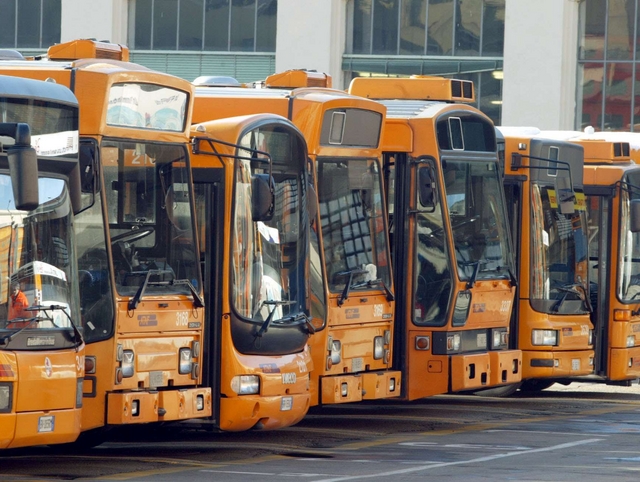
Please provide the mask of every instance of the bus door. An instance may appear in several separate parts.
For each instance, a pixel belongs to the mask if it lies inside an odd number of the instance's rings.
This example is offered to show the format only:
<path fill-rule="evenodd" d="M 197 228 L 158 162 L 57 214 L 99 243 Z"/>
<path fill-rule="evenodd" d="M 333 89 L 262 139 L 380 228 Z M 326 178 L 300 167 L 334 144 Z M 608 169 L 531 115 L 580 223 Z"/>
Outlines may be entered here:
<path fill-rule="evenodd" d="M 594 329 L 594 346 L 595 354 L 594 367 L 596 375 L 607 376 L 609 362 L 608 357 L 609 335 L 608 331 L 610 306 L 609 298 L 612 287 L 610 283 L 611 261 L 610 251 L 611 231 L 611 211 L 613 200 L 613 190 L 608 187 L 591 187 L 585 189 L 587 196 L 589 269 L 589 291 L 592 308 L 591 319 Z"/>
<path fill-rule="evenodd" d="M 516 279 L 521 280 L 521 256 L 529 256 L 528 249 L 523 255 L 522 244 L 523 246 L 522 232 L 523 212 L 523 181 L 514 176 L 508 176 L 504 178 L 504 188 L 506 201 L 508 220 L 510 225 L 511 235 L 513 242 L 515 261 L 515 273 Z M 518 347 L 518 315 L 519 311 L 518 307 L 520 298 L 520 283 L 516 284 L 515 305 L 511 313 L 510 332 L 510 336 L 509 343 L 511 347 Z"/>

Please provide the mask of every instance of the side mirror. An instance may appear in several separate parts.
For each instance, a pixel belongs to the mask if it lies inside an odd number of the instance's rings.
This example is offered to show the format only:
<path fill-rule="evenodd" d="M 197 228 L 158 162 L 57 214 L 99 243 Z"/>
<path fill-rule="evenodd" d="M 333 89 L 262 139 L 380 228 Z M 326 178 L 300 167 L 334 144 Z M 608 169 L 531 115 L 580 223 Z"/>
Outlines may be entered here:
<path fill-rule="evenodd" d="M 17 210 L 31 211 L 35 209 L 39 206 L 38 169 L 38 163 L 36 151 L 31 145 L 30 128 L 28 124 L 22 123 L 15 124 L 3 124 L 0 130 L 2 135 L 7 135 L 15 139 L 15 144 L 11 147 L 6 148 L 11 179 L 12 183 L 15 206 Z"/>
<path fill-rule="evenodd" d="M 93 142 L 81 142 L 79 148 L 79 164 L 78 183 L 80 192 L 81 202 L 80 212 L 92 206 L 95 201 L 95 195 L 98 193 L 100 184 L 99 179 L 98 157 L 96 147 Z M 74 210 L 76 214 L 80 211 Z M 75 187 L 72 184 L 72 189 Z"/>
<path fill-rule="evenodd" d="M 433 172 L 431 167 L 420 167 L 418 171 L 418 192 L 420 204 L 424 207 L 432 209 L 435 209 L 436 205 L 436 198 Z"/>
<path fill-rule="evenodd" d="M 252 218 L 253 222 L 264 221 L 268 221 L 272 219 L 274 213 L 275 203 L 275 183 L 272 176 L 265 174 L 256 174 L 252 176 L 252 194 L 251 198 Z"/>
<path fill-rule="evenodd" d="M 634 233 L 640 232 L 640 199 L 634 199 L 630 201 L 629 209 L 630 213 L 630 231 Z"/>

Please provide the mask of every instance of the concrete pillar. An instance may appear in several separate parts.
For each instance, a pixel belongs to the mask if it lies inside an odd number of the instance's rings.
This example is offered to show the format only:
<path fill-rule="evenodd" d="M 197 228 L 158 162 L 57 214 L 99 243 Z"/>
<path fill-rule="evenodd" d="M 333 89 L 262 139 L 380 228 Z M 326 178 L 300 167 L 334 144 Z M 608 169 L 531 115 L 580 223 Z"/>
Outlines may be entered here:
<path fill-rule="evenodd" d="M 506 126 L 533 126 L 546 130 L 573 129 L 575 116 L 579 8 L 580 0 L 506 0 L 505 19 L 503 100 L 502 109 L 502 123 Z"/>
<path fill-rule="evenodd" d="M 345 48 L 347 0 L 278 0 L 276 51 L 276 71 L 280 72 L 285 70 L 307 68 L 327 73 L 332 76 L 333 86 L 340 89 L 344 88 L 343 84 L 342 57 Z"/>
<path fill-rule="evenodd" d="M 108 40 L 114 43 L 127 44 L 127 32 L 128 4 L 127 0 L 61 0 L 61 43 L 80 38 L 95 38 L 99 40 Z"/>

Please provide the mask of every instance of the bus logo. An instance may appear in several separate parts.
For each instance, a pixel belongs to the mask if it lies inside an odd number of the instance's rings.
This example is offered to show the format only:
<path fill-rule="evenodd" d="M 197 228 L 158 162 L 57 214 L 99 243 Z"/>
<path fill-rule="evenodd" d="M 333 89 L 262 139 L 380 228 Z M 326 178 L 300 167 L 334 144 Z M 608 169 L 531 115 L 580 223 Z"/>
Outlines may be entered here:
<path fill-rule="evenodd" d="M 282 383 L 285 384 L 295 384 L 296 382 L 296 374 L 295 372 L 291 372 L 289 373 L 283 373 L 282 376 Z"/>
<path fill-rule="evenodd" d="M 148 326 L 157 326 L 158 323 L 157 318 L 155 314 L 143 314 L 145 315 L 140 315 L 138 316 L 139 326 L 143 327 Z"/>
<path fill-rule="evenodd" d="M 562 331 L 563 336 L 573 336 L 573 331 L 572 327 L 564 327 L 563 326 Z"/>
<path fill-rule="evenodd" d="M 44 365 L 45 373 L 47 376 L 47 377 L 51 377 L 52 373 L 52 364 L 49 358 L 50 357 L 45 357 L 44 361 Z"/>
<path fill-rule="evenodd" d="M 359 309 L 357 308 L 353 308 L 349 309 L 346 309 L 345 312 L 346 319 L 355 319 L 360 318 Z"/>
<path fill-rule="evenodd" d="M 483 303 L 477 303 L 473 304 L 473 312 L 476 313 L 482 313 L 486 311 L 486 305 Z"/>

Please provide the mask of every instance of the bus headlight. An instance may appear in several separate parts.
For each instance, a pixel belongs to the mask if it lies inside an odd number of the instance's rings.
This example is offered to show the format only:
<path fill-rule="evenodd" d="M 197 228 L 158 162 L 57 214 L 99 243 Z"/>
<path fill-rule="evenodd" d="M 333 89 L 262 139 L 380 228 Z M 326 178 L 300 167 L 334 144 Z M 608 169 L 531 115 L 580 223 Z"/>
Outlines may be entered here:
<path fill-rule="evenodd" d="M 628 348 L 636 346 L 635 345 L 635 336 L 633 335 L 631 335 L 627 337 L 626 345 Z"/>
<path fill-rule="evenodd" d="M 558 338 L 558 330 L 532 330 L 532 344 L 539 346 L 556 346 Z"/>
<path fill-rule="evenodd" d="M 4 413 L 11 412 L 12 406 L 13 385 L 12 381 L 7 383 L 0 383 L 0 413 Z"/>
<path fill-rule="evenodd" d="M 341 342 L 338 340 L 333 340 L 331 346 L 331 354 L 330 356 L 332 364 L 337 364 L 341 362 Z"/>
<path fill-rule="evenodd" d="M 456 352 L 460 351 L 461 341 L 461 337 L 460 333 L 449 333 L 451 334 L 447 334 L 447 352 Z"/>
<path fill-rule="evenodd" d="M 241 375 L 233 377 L 231 384 L 231 389 L 239 395 L 255 394 L 259 393 L 260 384 L 259 380 L 259 376 L 255 375 Z"/>
<path fill-rule="evenodd" d="M 508 332 L 506 328 L 500 328 L 496 329 L 492 329 L 492 344 L 491 348 L 495 350 L 496 349 L 506 348 L 508 345 Z"/>
<path fill-rule="evenodd" d="M 183 347 L 185 348 L 180 348 L 179 353 L 179 374 L 190 374 L 192 369 L 192 360 L 191 349 L 187 347 Z"/>
<path fill-rule="evenodd" d="M 133 376 L 135 372 L 135 356 L 133 350 L 124 350 L 122 357 L 121 366 L 122 378 L 129 378 Z"/>
<path fill-rule="evenodd" d="M 381 336 L 377 336 L 379 337 L 374 337 L 374 350 L 373 357 L 377 360 L 382 358 L 384 354 L 384 338 Z"/>
<path fill-rule="evenodd" d="M 76 408 L 82 408 L 83 402 L 83 378 L 78 378 L 77 380 L 76 401 Z"/>

